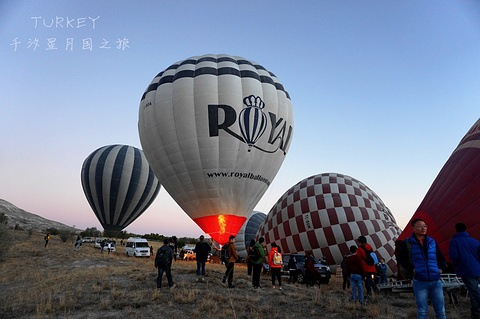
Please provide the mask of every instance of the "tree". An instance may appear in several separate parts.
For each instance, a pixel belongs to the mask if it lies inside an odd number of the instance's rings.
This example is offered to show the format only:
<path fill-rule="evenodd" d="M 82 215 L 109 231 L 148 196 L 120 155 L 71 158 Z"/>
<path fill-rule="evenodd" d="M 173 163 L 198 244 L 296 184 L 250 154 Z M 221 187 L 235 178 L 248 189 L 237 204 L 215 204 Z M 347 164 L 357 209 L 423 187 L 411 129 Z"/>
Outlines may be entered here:
<path fill-rule="evenodd" d="M 95 227 L 89 227 L 91 228 L 87 228 L 83 231 L 80 234 L 81 237 L 101 237 L 101 231 L 99 230 Z"/>

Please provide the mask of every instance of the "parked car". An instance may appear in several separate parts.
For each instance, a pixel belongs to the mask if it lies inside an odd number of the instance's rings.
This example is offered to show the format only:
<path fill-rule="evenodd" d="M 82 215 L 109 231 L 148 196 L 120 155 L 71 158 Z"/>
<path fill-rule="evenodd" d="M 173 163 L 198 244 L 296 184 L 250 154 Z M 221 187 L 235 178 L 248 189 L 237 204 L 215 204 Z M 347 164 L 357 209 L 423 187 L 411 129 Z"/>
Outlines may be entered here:
<path fill-rule="evenodd" d="M 112 241 L 108 240 L 105 242 L 104 251 L 111 252 L 116 252 L 116 241 Z"/>
<path fill-rule="evenodd" d="M 283 260 L 282 275 L 290 275 L 288 264 L 291 255 L 294 257 L 297 268 L 298 283 L 305 283 L 305 255 L 301 254 L 283 254 Z M 329 266 L 321 263 L 314 259 L 314 266 L 319 273 L 322 279 L 322 284 L 328 284 L 331 277 L 331 271 Z"/>
<path fill-rule="evenodd" d="M 147 240 L 148 239 L 136 237 L 129 237 L 126 243 L 125 252 L 126 256 L 145 257 L 150 257 L 150 246 Z"/>
<path fill-rule="evenodd" d="M 101 248 L 101 242 L 105 240 L 105 238 L 103 238 L 99 237 L 101 238 L 96 238 L 95 241 L 94 247 L 97 248 Z"/>
<path fill-rule="evenodd" d="M 188 250 L 186 251 L 185 251 L 183 259 L 189 261 L 195 261 L 196 259 L 196 255 L 193 251 L 189 250 Z"/>
<path fill-rule="evenodd" d="M 83 238 L 82 239 L 82 243 L 92 243 L 95 241 L 91 238 L 89 237 L 85 237 Z"/>

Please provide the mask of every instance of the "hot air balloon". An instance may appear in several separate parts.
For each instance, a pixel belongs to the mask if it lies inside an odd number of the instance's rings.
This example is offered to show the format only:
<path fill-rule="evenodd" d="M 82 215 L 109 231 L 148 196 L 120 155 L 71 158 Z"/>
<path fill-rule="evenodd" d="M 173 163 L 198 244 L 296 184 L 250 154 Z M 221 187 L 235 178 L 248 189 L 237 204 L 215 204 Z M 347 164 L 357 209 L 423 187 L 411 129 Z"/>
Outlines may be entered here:
<path fill-rule="evenodd" d="M 312 251 L 317 259 L 325 257 L 329 265 L 339 265 L 346 254 L 350 254 L 349 249 L 351 245 L 358 245 L 356 239 L 361 235 L 365 236 L 367 240 L 379 257 L 383 257 L 388 265 L 389 275 L 396 271 L 396 264 L 393 258 L 395 250 L 394 242 L 401 233 L 392 214 L 379 197 L 363 183 L 349 176 L 335 173 L 325 173 L 306 178 L 289 189 L 277 202 L 270 211 L 260 227 L 256 238 L 264 237 L 268 250 L 274 242 L 281 247 L 284 253 L 303 254 L 308 251 Z"/>
<path fill-rule="evenodd" d="M 228 240 L 229 235 L 237 233 L 274 178 L 283 161 L 290 146 L 293 130 L 293 113 L 290 97 L 275 75 L 256 63 L 243 58 L 226 55 L 204 55 L 192 57 L 174 64 L 157 75 L 142 96 L 139 111 L 139 136 L 146 156 L 161 184 L 185 212 L 207 233 L 216 241 L 223 244 Z"/>
<path fill-rule="evenodd" d="M 123 145 L 110 145 L 99 148 L 87 157 L 82 166 L 81 179 L 83 189 L 90 206 L 105 230 L 110 231 L 120 231 L 129 225 L 147 209 L 156 197 L 161 186 L 150 167 L 145 156 L 141 150 L 131 146 Z"/>
<path fill-rule="evenodd" d="M 251 240 L 255 238 L 261 224 L 266 217 L 266 214 L 257 211 L 253 211 L 247 218 L 247 219 L 237 234 L 235 244 L 238 256 L 244 259 L 248 258 L 247 257 L 247 249 L 249 246 Z"/>
<path fill-rule="evenodd" d="M 422 218 L 428 226 L 427 235 L 435 239 L 443 254 L 448 257 L 450 240 L 455 233 L 455 223 L 464 222 L 468 227 L 467 231 L 472 237 L 480 241 L 480 118 L 464 136 L 443 167 L 428 191 L 425 197 L 407 225 L 399 238 L 403 240 L 412 234 L 410 223 L 413 219 Z"/>

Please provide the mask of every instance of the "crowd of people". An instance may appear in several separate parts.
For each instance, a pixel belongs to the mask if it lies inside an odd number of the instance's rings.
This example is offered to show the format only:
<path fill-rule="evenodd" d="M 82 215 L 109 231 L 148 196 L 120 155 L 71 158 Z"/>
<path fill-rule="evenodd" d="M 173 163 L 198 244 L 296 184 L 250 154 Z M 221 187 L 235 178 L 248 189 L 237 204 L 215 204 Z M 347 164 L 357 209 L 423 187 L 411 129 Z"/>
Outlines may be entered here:
<path fill-rule="evenodd" d="M 397 260 L 401 276 L 412 281 L 417 308 L 418 318 L 427 318 L 428 303 L 430 299 L 437 318 L 446 318 L 441 274 L 447 270 L 446 260 L 435 240 L 427 235 L 428 227 L 423 219 L 415 219 L 411 221 L 412 235 L 401 242 Z M 365 236 L 358 236 L 357 244 L 349 247 L 350 254 L 345 255 L 341 265 L 344 290 L 351 288 L 351 301 L 362 304 L 374 294 L 379 293 L 378 285 L 387 284 L 387 266 L 383 258 L 377 259 L 377 255 L 368 243 Z M 471 318 L 480 319 L 480 242 L 469 236 L 466 225 L 458 222 L 455 226 L 456 233 L 450 241 L 449 256 L 456 270 L 456 275 L 461 278 L 468 292 L 471 304 Z M 288 283 L 296 283 L 299 275 L 298 264 L 292 254 L 287 265 L 283 265 L 282 248 L 272 242 L 270 251 L 267 251 L 264 238 L 260 237 L 257 241 L 251 240 L 247 249 L 247 273 L 251 278 L 253 289 L 262 289 L 260 278 L 263 269 L 268 269 L 271 275 L 271 288 L 282 290 L 282 268 L 289 270 Z M 161 290 L 163 273 L 165 273 L 170 288 L 175 287 L 171 271 L 172 261 L 176 261 L 177 249 L 176 237 L 165 240 L 163 245 L 157 251 L 155 257 L 155 266 L 158 271 L 157 288 Z M 231 235 L 228 242 L 223 245 L 222 249 L 214 248 L 220 251 L 220 258 L 226 267 L 222 282 L 229 288 L 235 288 L 233 283 L 235 264 L 239 259 L 235 244 L 235 236 Z M 197 267 L 196 272 L 196 282 L 205 282 L 205 266 L 212 248 L 201 235 L 195 247 Z M 316 261 L 311 250 L 305 253 L 303 274 L 306 286 L 310 287 L 323 283 L 315 266 Z M 77 252 L 82 242 L 79 236 L 75 242 L 75 248 Z M 101 243 L 101 250 L 108 245 L 108 240 Z M 50 238 L 48 233 L 45 238 L 45 248 Z M 153 247 L 149 247 L 153 256 Z M 362 289 L 365 285 L 365 295 Z"/>

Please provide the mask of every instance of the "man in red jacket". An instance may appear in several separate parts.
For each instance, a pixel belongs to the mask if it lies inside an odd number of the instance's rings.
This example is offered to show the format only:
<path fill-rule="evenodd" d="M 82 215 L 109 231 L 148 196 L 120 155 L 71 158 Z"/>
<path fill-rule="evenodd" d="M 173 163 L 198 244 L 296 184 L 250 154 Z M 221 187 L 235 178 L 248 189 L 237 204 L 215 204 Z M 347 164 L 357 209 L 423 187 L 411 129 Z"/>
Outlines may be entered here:
<path fill-rule="evenodd" d="M 369 298 L 372 288 L 376 293 L 380 292 L 376 285 L 374 280 L 376 271 L 376 265 L 367 265 L 367 251 L 372 252 L 372 247 L 368 244 L 365 236 L 359 236 L 358 241 L 360 245 L 356 253 L 358 255 L 361 257 L 362 265 L 364 276 L 366 291 L 367 293 L 365 298 Z"/>
<path fill-rule="evenodd" d="M 358 300 L 363 305 L 363 280 L 362 282 L 363 274 L 363 270 L 361 257 L 355 253 L 358 251 L 356 246 L 352 245 L 350 248 L 351 255 L 346 256 L 346 274 L 350 279 L 352 290 L 352 301 L 356 302 Z M 358 292 L 358 297 L 356 296 Z"/>

